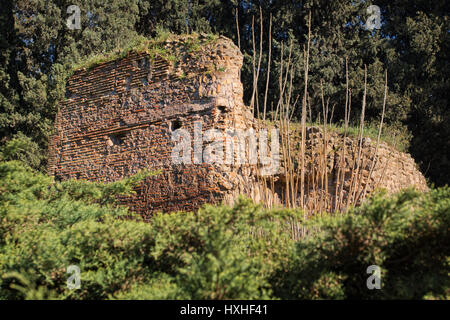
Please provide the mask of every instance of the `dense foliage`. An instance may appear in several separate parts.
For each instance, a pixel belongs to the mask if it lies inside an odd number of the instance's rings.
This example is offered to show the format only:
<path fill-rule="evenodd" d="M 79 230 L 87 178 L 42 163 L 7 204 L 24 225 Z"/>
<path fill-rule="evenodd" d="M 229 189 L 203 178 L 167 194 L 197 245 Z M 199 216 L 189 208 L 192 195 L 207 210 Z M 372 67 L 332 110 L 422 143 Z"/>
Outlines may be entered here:
<path fill-rule="evenodd" d="M 446 185 L 450 180 L 449 118 L 447 114 L 449 85 L 449 2 L 437 0 L 393 1 L 336 1 L 314 0 L 289 1 L 233 0 L 220 1 L 182 0 L 70 0 L 7 0 L 2 2 L 0 18 L 0 140 L 2 144 L 15 139 L 15 145 L 22 143 L 33 144 L 26 156 L 31 166 L 44 170 L 48 139 L 57 108 L 57 101 L 63 98 L 65 79 L 74 65 L 87 57 L 122 47 L 137 36 L 154 36 L 163 29 L 174 33 L 211 32 L 226 35 L 238 43 L 234 11 L 239 8 L 240 46 L 246 57 L 242 74 L 247 102 L 252 91 L 252 58 L 253 54 L 252 21 L 254 15 L 256 51 L 259 51 L 259 5 L 263 14 L 263 47 L 258 104 L 261 109 L 267 69 L 268 51 L 269 14 L 273 15 L 273 44 L 268 107 L 276 103 L 278 95 L 278 78 L 281 54 L 281 42 L 285 42 L 283 53 L 287 59 L 289 42 L 293 44 L 292 57 L 295 67 L 293 99 L 303 92 L 303 50 L 306 40 L 308 11 L 312 13 L 312 34 L 310 68 L 310 95 L 315 118 L 321 111 L 319 82 L 323 78 L 325 97 L 335 109 L 333 121 L 338 122 L 343 119 L 345 95 L 345 58 L 349 60 L 349 77 L 353 103 L 352 122 L 358 122 L 362 96 L 364 64 L 368 66 L 367 122 L 376 121 L 380 116 L 383 92 L 384 70 L 389 70 L 389 93 L 387 101 L 386 126 L 398 135 L 409 137 L 408 129 L 412 135 L 409 149 L 429 179 L 437 185 Z M 371 3 L 381 7 L 381 29 L 369 31 L 364 25 L 368 17 L 366 9 Z M 69 15 L 65 9 L 73 3 L 81 8 L 81 30 L 69 30 L 65 24 Z"/>
<path fill-rule="evenodd" d="M 424 194 L 409 190 L 391 197 L 381 194 L 374 197 L 361 207 L 335 217 L 323 217 L 305 222 L 301 222 L 301 213 L 289 210 L 266 210 L 243 198 L 233 206 L 205 206 L 196 213 L 156 214 L 148 224 L 115 203 L 115 195 L 127 193 L 149 173 L 142 173 L 123 181 L 107 184 L 78 181 L 55 182 L 49 177 L 15 161 L 0 163 L 0 299 L 46 298 L 65 299 L 153 299 L 184 298 L 188 299 L 317 298 L 339 299 L 344 298 L 448 298 L 450 285 L 448 276 L 450 257 L 450 188 L 436 189 Z M 368 265 L 378 265 L 381 269 L 381 290 L 369 290 L 366 286 Z M 69 290 L 66 283 L 69 276 L 66 272 L 69 265 L 78 265 L 81 271 L 81 289 Z M 299 220 L 307 235 L 296 242 L 291 239 L 289 221 Z"/>
<path fill-rule="evenodd" d="M 385 128 L 401 136 L 402 146 L 407 146 L 431 182 L 441 187 L 450 181 L 450 118 L 447 113 L 449 85 L 449 3 L 444 1 L 346 1 L 304 0 L 300 1 L 214 0 L 4 0 L 0 17 L 0 299 L 46 298 L 69 299 L 151 299 L 184 298 L 192 299 L 275 298 L 301 299 L 340 298 L 449 298 L 450 189 L 445 187 L 422 194 L 409 190 L 393 196 L 376 195 L 363 205 L 338 216 L 329 216 L 302 221 L 300 212 L 288 210 L 266 210 L 242 198 L 235 206 L 206 206 L 196 213 L 157 214 L 148 224 L 117 203 L 117 195 L 125 196 L 150 172 L 143 172 L 125 180 L 107 184 L 79 181 L 56 182 L 45 174 L 47 144 L 59 101 L 64 98 L 66 77 L 84 61 L 98 61 L 105 52 L 118 54 L 144 37 L 174 33 L 209 32 L 226 35 L 238 43 L 234 14 L 238 8 L 240 46 L 245 57 L 242 75 L 247 103 L 252 91 L 253 28 L 257 52 L 259 48 L 259 7 L 263 14 L 263 51 L 257 102 L 261 111 L 267 73 L 269 16 L 273 15 L 272 32 L 273 44 L 268 106 L 276 105 L 281 56 L 287 57 L 290 43 L 295 67 L 292 99 L 303 92 L 303 57 L 306 40 L 308 11 L 312 16 L 312 32 L 309 93 L 314 115 L 309 121 L 316 121 L 321 109 L 320 82 L 323 78 L 325 96 L 335 108 L 333 122 L 337 128 L 344 112 L 345 92 L 345 62 L 348 58 L 350 86 L 352 90 L 352 122 L 356 125 L 361 106 L 364 64 L 368 67 L 367 125 L 379 119 L 383 93 L 384 70 L 388 70 L 389 86 Z M 382 24 L 380 30 L 366 30 L 367 8 L 371 3 L 381 7 Z M 381 268 L 382 290 L 368 290 L 366 268 L 374 264 Z M 68 6 L 75 4 L 81 8 L 81 30 L 69 30 L 66 25 Z M 81 289 L 69 290 L 66 284 L 70 264 L 81 268 Z M 298 221 L 306 235 L 298 241 L 291 240 L 291 221 Z"/>
<path fill-rule="evenodd" d="M 383 193 L 378 194 L 360 208 L 356 208 L 341 216 L 323 218 L 307 223 L 316 227 L 317 232 L 296 244 L 296 249 L 285 267 L 280 269 L 274 284 L 275 295 L 284 298 L 315 299 L 319 298 L 382 299 L 421 299 L 425 297 L 444 297 L 449 294 L 450 240 L 450 190 L 446 188 L 433 190 L 423 195 L 411 190 L 405 191 L 390 198 Z M 378 265 L 381 269 L 382 290 L 367 290 L 366 281 L 367 277 L 366 270 L 369 265 Z"/>

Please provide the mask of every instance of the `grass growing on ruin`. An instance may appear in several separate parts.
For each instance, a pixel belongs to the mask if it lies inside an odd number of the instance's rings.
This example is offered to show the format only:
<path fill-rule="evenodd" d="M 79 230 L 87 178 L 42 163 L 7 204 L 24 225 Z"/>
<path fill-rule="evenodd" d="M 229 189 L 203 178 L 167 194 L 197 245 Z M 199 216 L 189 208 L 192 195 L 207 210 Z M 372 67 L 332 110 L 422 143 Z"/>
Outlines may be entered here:
<path fill-rule="evenodd" d="M 164 47 L 164 43 L 169 39 L 169 35 L 163 34 L 155 38 L 151 39 L 141 36 L 136 37 L 124 47 L 119 47 L 108 53 L 103 53 L 91 56 L 75 65 L 74 64 L 73 71 L 84 69 L 89 70 L 101 64 L 119 59 L 125 58 L 130 52 L 139 52 L 137 53 L 145 52 L 149 54 L 151 58 L 153 58 L 158 55 L 172 62 L 176 61 L 176 57 L 172 56 Z"/>
<path fill-rule="evenodd" d="M 390 146 L 401 152 L 407 152 L 409 146 L 410 136 L 409 132 L 395 125 L 383 124 L 383 129 L 379 140 L 386 143 Z M 366 123 L 364 129 L 363 137 L 372 139 L 375 144 L 378 134 L 378 124 Z M 327 131 L 344 135 L 345 133 L 345 127 L 343 123 L 339 124 L 334 123 L 330 124 L 327 124 Z M 358 139 L 359 129 L 359 124 L 353 124 L 348 126 L 347 131 L 347 136 L 354 139 Z M 296 132 L 301 132 L 301 122 L 290 122 L 290 130 Z M 306 127 L 318 127 L 323 128 L 323 123 L 313 122 L 307 122 Z M 267 120 L 263 123 L 270 127 L 275 126 L 272 121 Z"/>
<path fill-rule="evenodd" d="M 400 151 L 405 152 L 407 151 L 409 145 L 409 141 L 410 137 L 408 132 L 396 126 L 391 126 L 387 124 L 383 124 L 383 128 L 380 140 Z M 378 124 L 366 123 L 364 127 L 364 131 L 363 133 L 364 137 L 372 139 L 375 143 L 377 138 L 379 129 Z M 327 125 L 327 130 L 343 135 L 345 132 L 345 127 L 343 123 L 341 124 L 332 124 Z M 359 124 L 353 124 L 348 127 L 347 132 L 347 136 L 358 139 L 359 129 Z M 317 123 L 309 123 L 308 126 L 324 126 Z M 300 127 L 301 123 L 293 123 L 295 127 L 296 125 Z"/>
<path fill-rule="evenodd" d="M 204 39 L 200 39 L 198 34 L 194 33 L 190 35 L 180 35 L 178 36 L 163 30 L 158 32 L 156 37 L 150 39 L 142 36 L 138 36 L 133 39 L 125 46 L 117 48 L 109 52 L 93 55 L 81 61 L 73 66 L 71 74 L 75 71 L 82 69 L 89 70 L 101 64 L 119 59 L 125 58 L 129 53 L 134 52 L 140 53 L 145 52 L 153 59 L 157 56 L 159 56 L 172 63 L 176 63 L 179 58 L 177 57 L 165 47 L 165 43 L 169 40 L 186 38 L 184 42 L 184 47 L 185 51 L 192 54 L 197 52 L 203 48 L 216 42 L 219 37 L 213 34 L 207 34 Z"/>

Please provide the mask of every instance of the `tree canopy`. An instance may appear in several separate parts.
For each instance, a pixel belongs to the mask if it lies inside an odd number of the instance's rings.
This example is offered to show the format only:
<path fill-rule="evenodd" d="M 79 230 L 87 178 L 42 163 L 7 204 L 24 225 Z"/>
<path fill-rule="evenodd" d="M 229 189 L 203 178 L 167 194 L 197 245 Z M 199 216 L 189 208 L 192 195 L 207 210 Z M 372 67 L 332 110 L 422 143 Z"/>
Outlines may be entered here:
<path fill-rule="evenodd" d="M 293 81 L 293 99 L 304 91 L 303 55 L 307 32 L 307 18 L 310 11 L 312 18 L 312 31 L 309 94 L 315 120 L 321 110 L 320 81 L 323 80 L 325 98 L 335 107 L 333 122 L 339 122 L 343 117 L 346 92 L 345 87 L 346 60 L 348 60 L 349 84 L 352 90 L 352 120 L 356 125 L 362 98 L 365 64 L 368 70 L 367 121 L 377 121 L 382 107 L 384 72 L 388 71 L 389 85 L 386 118 L 387 128 L 406 137 L 410 144 L 409 149 L 430 181 L 438 185 L 448 184 L 450 177 L 449 141 L 450 123 L 447 114 L 449 83 L 449 4 L 442 1 L 344 1 L 306 0 L 302 1 L 248 0 L 203 1 L 199 0 L 121 0 L 110 1 L 89 0 L 5 0 L 0 15 L 0 137 L 3 148 L 28 144 L 26 158 L 33 167 L 45 170 L 47 143 L 57 109 L 58 101 L 64 97 L 64 83 L 72 67 L 86 57 L 123 47 L 139 35 L 151 37 L 163 31 L 176 33 L 209 32 L 223 34 L 238 43 L 235 14 L 237 8 L 239 25 L 240 47 L 245 56 L 245 64 L 242 73 L 246 103 L 250 102 L 253 80 L 253 30 L 256 46 L 256 56 L 259 60 L 260 14 L 261 7 L 263 32 L 260 78 L 257 97 L 259 112 L 263 107 L 265 80 L 268 72 L 269 18 L 272 14 L 272 46 L 268 106 L 276 105 L 279 88 L 278 83 L 281 56 L 287 57 L 292 43 L 292 60 L 295 67 Z M 381 29 L 368 30 L 366 26 L 368 5 L 376 4 L 381 10 Z M 70 30 L 66 24 L 70 4 L 80 7 L 81 29 Z"/>

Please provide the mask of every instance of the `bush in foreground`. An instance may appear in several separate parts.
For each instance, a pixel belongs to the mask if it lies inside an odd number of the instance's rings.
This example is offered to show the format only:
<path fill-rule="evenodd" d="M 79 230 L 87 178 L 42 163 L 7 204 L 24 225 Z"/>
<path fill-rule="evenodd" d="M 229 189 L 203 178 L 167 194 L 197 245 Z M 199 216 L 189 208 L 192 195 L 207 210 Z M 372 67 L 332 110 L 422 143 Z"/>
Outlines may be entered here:
<path fill-rule="evenodd" d="M 301 213 L 293 210 L 267 210 L 242 198 L 233 207 L 206 205 L 196 213 L 182 212 L 155 215 L 148 224 L 115 203 L 115 196 L 132 192 L 134 185 L 147 176 L 147 171 L 119 182 L 106 184 L 78 181 L 55 182 L 50 178 L 16 162 L 0 162 L 0 299 L 233 299 L 280 298 L 284 299 L 403 298 L 448 298 L 450 195 L 450 188 L 436 189 L 424 194 L 409 190 L 390 197 L 382 193 L 375 196 L 362 206 L 337 216 L 317 218 L 303 223 L 308 235 L 296 243 L 289 238 L 289 221 L 300 220 Z M 365 284 L 369 275 L 365 271 L 370 264 L 381 267 L 382 290 L 369 290 Z M 78 265 L 81 271 L 81 289 L 69 290 L 66 283 L 69 276 L 66 272 L 68 265 Z"/>
<path fill-rule="evenodd" d="M 450 206 L 450 188 L 441 188 L 422 194 L 410 189 L 389 198 L 385 193 L 376 194 L 361 207 L 352 209 L 341 216 L 317 219 L 306 223 L 316 231 L 308 237 L 298 242 L 288 261 L 271 280 L 276 297 L 293 299 L 404 299 L 449 298 Z M 368 290 L 366 282 L 368 277 L 367 268 L 372 265 L 380 266 L 381 290 Z"/>
<path fill-rule="evenodd" d="M 5 275 L 0 284 L 0 298 L 7 299 L 37 297 L 36 292 L 47 292 L 49 296 L 65 299 L 148 298 L 237 299 L 269 298 L 271 291 L 267 278 L 278 266 L 279 256 L 288 253 L 291 242 L 287 234 L 278 232 L 279 222 L 296 214 L 286 210 L 266 211 L 247 200 L 242 199 L 232 208 L 224 206 L 206 206 L 196 213 L 186 212 L 155 215 L 150 223 L 146 223 L 123 208 L 115 205 L 113 195 L 127 193 L 139 177 L 111 184 L 100 184 L 78 181 L 55 183 L 48 177 L 23 166 L 16 162 L 0 163 L 0 216 L 2 221 L 0 233 L 0 274 Z M 67 277 L 66 270 L 69 265 L 78 265 L 81 270 L 81 289 L 69 291 L 66 286 Z M 264 237 L 253 237 L 254 232 L 262 233 Z"/>

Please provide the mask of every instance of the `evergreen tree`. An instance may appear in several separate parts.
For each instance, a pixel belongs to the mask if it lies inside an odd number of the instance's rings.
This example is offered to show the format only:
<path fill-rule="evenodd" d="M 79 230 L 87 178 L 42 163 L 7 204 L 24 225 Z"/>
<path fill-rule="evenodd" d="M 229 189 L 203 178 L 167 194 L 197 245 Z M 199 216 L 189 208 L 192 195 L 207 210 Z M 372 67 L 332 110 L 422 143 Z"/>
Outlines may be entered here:
<path fill-rule="evenodd" d="M 21 139 L 25 136 L 30 138 L 39 147 L 30 164 L 41 168 L 45 167 L 45 156 L 49 135 L 52 131 L 52 123 L 57 110 L 57 102 L 64 97 L 64 82 L 73 65 L 89 55 L 105 52 L 125 44 L 137 34 L 134 28 L 139 16 L 138 0 L 103 1 L 97 0 L 81 0 L 76 2 L 65 0 L 19 0 L 15 1 L 7 0 L 0 14 L 0 22 L 2 30 L 0 41 L 2 47 L 0 77 L 0 139 L 4 142 L 14 139 Z M 81 29 L 70 30 L 66 23 L 68 17 L 67 8 L 73 4 L 80 7 Z"/>
<path fill-rule="evenodd" d="M 450 21 L 449 17 L 450 3 L 443 1 L 423 1 L 419 0 L 412 3 L 405 1 L 395 2 L 381 1 L 380 6 L 384 9 L 386 18 L 385 32 L 390 38 L 393 48 L 388 64 L 392 76 L 392 83 L 406 98 L 411 100 L 412 107 L 408 116 L 407 123 L 413 135 L 410 150 L 415 158 L 420 164 L 422 170 L 430 180 L 438 185 L 448 184 L 450 180 L 450 120 L 448 113 L 450 85 L 449 79 L 450 73 Z"/>
<path fill-rule="evenodd" d="M 292 61 L 295 66 L 292 99 L 303 96 L 303 50 L 306 43 L 308 12 L 312 14 L 312 34 L 309 81 L 309 89 L 314 121 L 322 111 L 320 82 L 323 78 L 325 100 L 330 98 L 330 109 L 335 106 L 333 122 L 343 119 L 345 99 L 345 61 L 348 57 L 349 80 L 352 91 L 352 121 L 357 125 L 363 93 L 364 64 L 368 71 L 368 84 L 366 122 L 378 121 L 380 115 L 384 85 L 384 71 L 388 69 L 389 87 L 385 120 L 389 127 L 399 128 L 405 133 L 406 125 L 413 135 L 410 151 L 420 163 L 422 169 L 433 182 L 442 185 L 449 182 L 449 118 L 446 114 L 448 103 L 449 79 L 449 4 L 441 1 L 416 0 L 412 3 L 405 1 L 337 1 L 313 0 L 291 1 L 243 0 L 130 0 L 107 1 L 93 0 L 79 0 L 74 2 L 66 0 L 5 0 L 0 17 L 0 63 L 0 142 L 14 141 L 14 147 L 31 143 L 38 145 L 36 156 L 27 155 L 33 166 L 43 168 L 48 138 L 59 100 L 63 98 L 65 79 L 75 64 L 90 55 L 103 53 L 125 45 L 137 35 L 153 36 L 162 30 L 178 33 L 205 32 L 221 33 L 238 43 L 235 14 L 238 8 L 240 45 L 245 58 L 242 73 L 245 102 L 249 104 L 253 89 L 253 28 L 255 39 L 256 59 L 259 60 L 260 21 L 259 7 L 263 14 L 263 49 L 258 87 L 258 107 L 262 111 L 267 71 L 269 28 L 269 15 L 273 15 L 272 32 L 273 42 L 268 104 L 276 106 L 279 93 L 279 76 L 282 41 L 285 60 L 292 40 Z M 367 30 L 365 24 L 368 18 L 367 7 L 374 4 L 381 8 L 381 29 Z M 67 7 L 73 4 L 80 7 L 81 30 L 71 30 L 66 27 Z M 294 116 L 299 117 L 299 106 Z"/>

